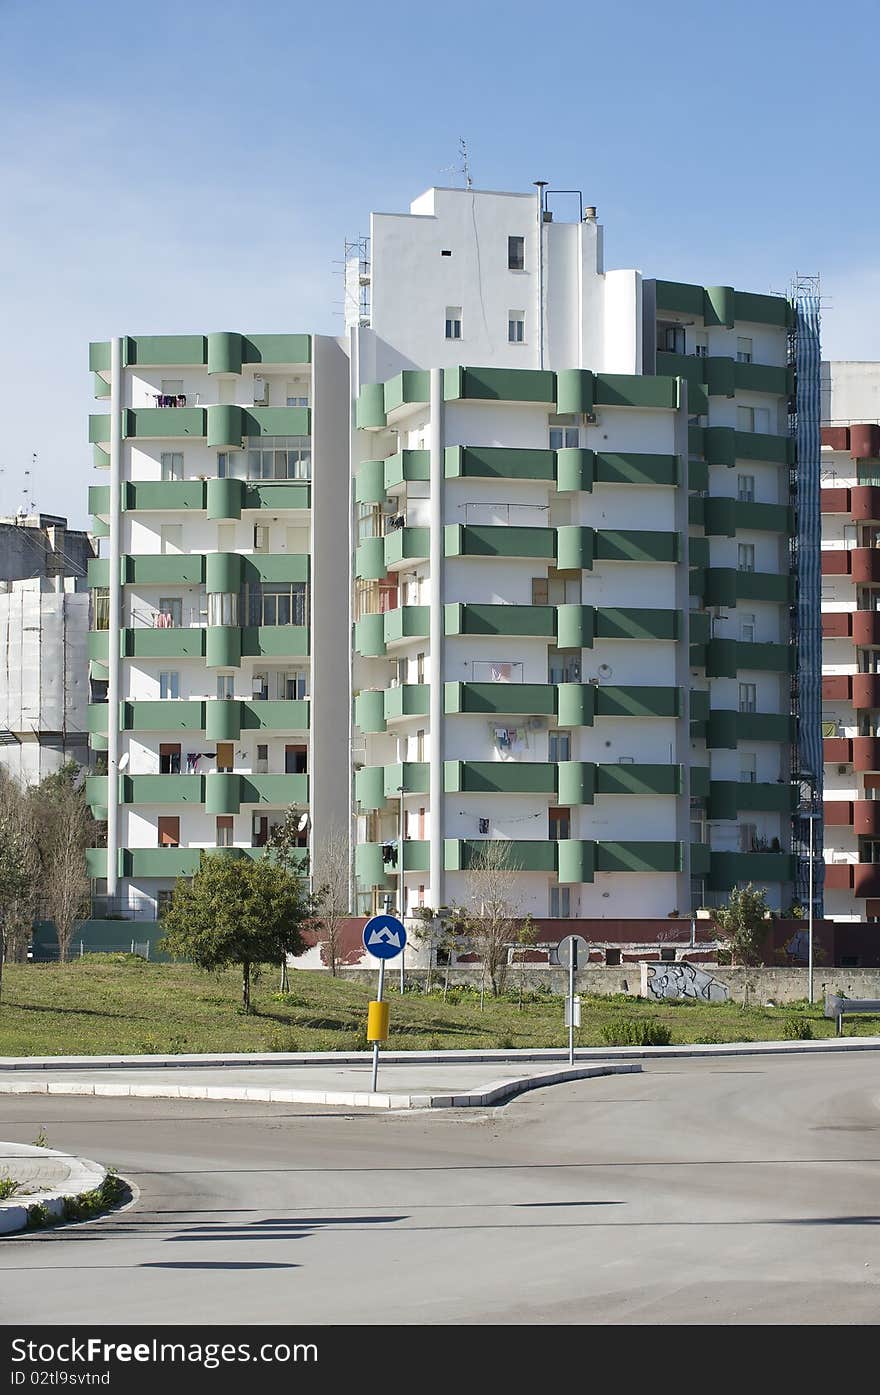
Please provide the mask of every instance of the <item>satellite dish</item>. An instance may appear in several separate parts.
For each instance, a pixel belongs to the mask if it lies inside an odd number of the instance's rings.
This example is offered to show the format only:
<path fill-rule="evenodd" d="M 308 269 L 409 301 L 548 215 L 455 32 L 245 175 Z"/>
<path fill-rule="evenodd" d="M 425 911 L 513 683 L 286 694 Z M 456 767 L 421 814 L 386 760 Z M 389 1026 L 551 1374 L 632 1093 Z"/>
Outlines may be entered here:
<path fill-rule="evenodd" d="M 309 817 L 308 813 L 304 813 L 299 820 L 297 826 L 297 831 L 300 832 L 305 830 L 309 823 Z"/>
<path fill-rule="evenodd" d="M 612 676 L 612 668 L 607 664 L 601 664 L 598 668 L 598 672 L 599 676 L 604 678 Z"/>
<path fill-rule="evenodd" d="M 129 762 L 129 753 L 125 752 L 120 758 L 118 762 L 118 770 L 123 771 L 127 766 Z"/>

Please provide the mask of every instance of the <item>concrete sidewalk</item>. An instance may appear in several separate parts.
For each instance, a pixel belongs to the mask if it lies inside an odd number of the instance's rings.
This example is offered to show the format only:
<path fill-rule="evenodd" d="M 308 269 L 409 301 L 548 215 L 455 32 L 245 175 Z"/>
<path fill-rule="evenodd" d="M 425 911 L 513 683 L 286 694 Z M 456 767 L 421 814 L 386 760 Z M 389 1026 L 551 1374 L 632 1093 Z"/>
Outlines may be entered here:
<path fill-rule="evenodd" d="M 23 1229 L 27 1223 L 28 1208 L 38 1203 L 43 1204 L 52 1215 L 61 1216 L 64 1198 L 77 1197 L 101 1187 L 107 1171 L 97 1163 L 47 1148 L 30 1145 L 0 1142 L 0 1177 L 8 1177 L 21 1184 L 11 1198 L 0 1202 L 0 1236 Z"/>

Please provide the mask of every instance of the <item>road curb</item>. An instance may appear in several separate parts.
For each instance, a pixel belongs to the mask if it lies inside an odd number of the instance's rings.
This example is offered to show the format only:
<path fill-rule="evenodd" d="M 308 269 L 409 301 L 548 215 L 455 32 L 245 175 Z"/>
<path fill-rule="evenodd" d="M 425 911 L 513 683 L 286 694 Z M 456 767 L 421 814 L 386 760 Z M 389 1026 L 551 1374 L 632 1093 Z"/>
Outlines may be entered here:
<path fill-rule="evenodd" d="M 394 1110 L 486 1107 L 518 1094 L 544 1086 L 580 1079 L 641 1072 L 642 1066 L 636 1062 L 570 1067 L 536 1076 L 525 1076 L 493 1081 L 462 1093 L 445 1092 L 441 1094 L 290 1089 L 280 1087 L 187 1085 L 161 1082 L 139 1083 L 126 1082 L 38 1081 L 0 1081 L 0 1094 L 35 1094 L 127 1098 L 179 1099 L 236 1102 L 294 1103 Z"/>
<path fill-rule="evenodd" d="M 27 1225 L 29 1208 L 37 1204 L 43 1205 L 53 1217 L 59 1218 L 63 1216 L 65 1199 L 75 1199 L 102 1186 L 107 1175 L 107 1170 L 96 1162 L 56 1150 L 29 1145 L 15 1144 L 16 1156 L 63 1158 L 71 1164 L 70 1174 L 63 1185 L 55 1184 L 45 1190 L 27 1193 L 21 1201 L 12 1200 L 0 1202 L 0 1237 L 23 1230 Z M 0 1154 L 0 1166 L 5 1166 L 6 1155 Z"/>

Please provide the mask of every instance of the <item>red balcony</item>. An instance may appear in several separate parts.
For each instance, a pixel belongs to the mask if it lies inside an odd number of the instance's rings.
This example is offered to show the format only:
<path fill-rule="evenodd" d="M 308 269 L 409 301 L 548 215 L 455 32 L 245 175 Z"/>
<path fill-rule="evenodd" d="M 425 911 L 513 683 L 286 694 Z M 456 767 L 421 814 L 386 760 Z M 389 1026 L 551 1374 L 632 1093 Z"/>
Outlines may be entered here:
<path fill-rule="evenodd" d="M 851 827 L 853 823 L 853 802 L 844 800 L 826 800 L 823 805 L 825 825 L 829 827 Z"/>
<path fill-rule="evenodd" d="M 880 772 L 880 738 L 868 736 L 852 737 L 852 760 L 855 772 Z"/>
<path fill-rule="evenodd" d="M 855 801 L 853 826 L 857 835 L 861 835 L 875 837 L 880 836 L 880 800 L 866 799 Z"/>
<path fill-rule="evenodd" d="M 880 896 L 880 863 L 859 863 L 853 865 L 853 890 L 856 897 L 863 898 Z"/>
<path fill-rule="evenodd" d="M 850 560 L 848 569 L 855 583 L 880 582 L 880 547 L 852 548 L 848 554 Z"/>
<path fill-rule="evenodd" d="M 876 458 L 880 457 L 880 424 L 852 424 L 849 429 L 849 446 L 851 456 L 855 459 Z"/>
<path fill-rule="evenodd" d="M 857 611 L 851 613 L 851 630 L 853 641 L 858 646 L 880 646 L 880 611 L 869 611 Z"/>
<path fill-rule="evenodd" d="M 852 761 L 852 740 L 844 737 L 835 737 L 823 739 L 823 760 L 827 763 L 848 763 Z"/>
<path fill-rule="evenodd" d="M 822 632 L 823 638 L 847 638 L 852 634 L 853 618 L 853 612 L 822 612 Z"/>
<path fill-rule="evenodd" d="M 851 863 L 825 863 L 825 871 L 824 886 L 826 891 L 835 890 L 851 890 L 853 886 L 855 865 Z"/>
<path fill-rule="evenodd" d="M 822 699 L 829 701 L 837 700 L 850 701 L 852 694 L 852 688 L 853 678 L 859 675 L 844 674 L 840 675 L 822 675 Z"/>
<path fill-rule="evenodd" d="M 849 450 L 849 427 L 821 427 L 821 445 L 834 450 Z"/>
<path fill-rule="evenodd" d="M 857 522 L 875 522 L 880 521 L 880 487 L 869 485 L 853 487 L 850 493 L 851 499 L 850 506 L 853 520 Z"/>
<path fill-rule="evenodd" d="M 852 701 L 855 708 L 863 709 L 880 707 L 880 675 L 876 674 L 858 673 L 851 676 L 852 690 Z"/>
<path fill-rule="evenodd" d="M 845 576 L 850 574 L 851 566 L 851 559 L 855 551 L 842 548 L 822 550 L 821 555 L 821 575 L 826 576 Z"/>
<path fill-rule="evenodd" d="M 841 487 L 822 487 L 820 495 L 822 514 L 850 514 L 850 489 Z"/>

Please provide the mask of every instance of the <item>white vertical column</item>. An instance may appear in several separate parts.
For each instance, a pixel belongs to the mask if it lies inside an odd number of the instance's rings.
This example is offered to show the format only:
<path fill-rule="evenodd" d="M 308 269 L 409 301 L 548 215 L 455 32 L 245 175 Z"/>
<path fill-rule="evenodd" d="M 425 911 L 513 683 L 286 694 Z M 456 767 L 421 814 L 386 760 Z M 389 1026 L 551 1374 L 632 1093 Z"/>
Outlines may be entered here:
<path fill-rule="evenodd" d="M 121 644 L 121 488 L 123 442 L 122 429 L 123 394 L 122 341 L 117 337 L 110 341 L 110 436 L 109 561 L 108 704 L 107 887 L 108 897 L 116 896 L 118 881 L 119 736 Z"/>
<path fill-rule="evenodd" d="M 430 479 L 429 492 L 429 632 L 430 656 L 428 760 L 429 766 L 429 807 L 428 822 L 430 899 L 435 909 L 444 903 L 444 774 L 443 751 L 444 696 L 443 643 L 444 631 L 443 586 L 444 539 L 443 518 L 444 457 L 443 444 L 443 386 L 442 369 L 430 369 L 430 419 L 428 437 Z"/>

